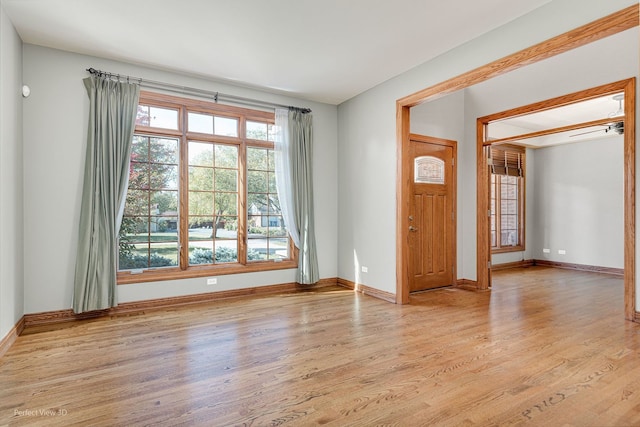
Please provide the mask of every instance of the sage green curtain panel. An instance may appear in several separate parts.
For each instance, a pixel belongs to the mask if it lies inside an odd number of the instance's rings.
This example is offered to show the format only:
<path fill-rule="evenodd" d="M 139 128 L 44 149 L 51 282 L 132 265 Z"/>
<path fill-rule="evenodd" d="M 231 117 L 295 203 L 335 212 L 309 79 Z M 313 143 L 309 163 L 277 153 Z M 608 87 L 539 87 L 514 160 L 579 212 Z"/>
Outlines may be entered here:
<path fill-rule="evenodd" d="M 296 248 L 300 248 L 300 240 L 294 212 L 294 208 L 291 169 L 291 139 L 289 135 L 289 109 L 277 108 L 275 111 L 275 123 L 277 131 L 275 134 L 274 145 L 275 174 L 276 182 L 276 186 L 280 208 L 287 231 Z"/>
<path fill-rule="evenodd" d="M 90 100 L 90 107 L 84 177 L 74 284 L 73 309 L 75 313 L 104 309 L 117 305 L 116 283 L 117 261 L 117 237 L 124 208 L 129 174 L 129 162 L 140 90 L 138 85 L 116 81 L 103 76 L 92 76 L 83 80 Z"/>
<path fill-rule="evenodd" d="M 312 284 L 318 282 L 319 276 L 315 235 L 312 169 L 312 115 L 296 109 L 289 109 L 289 130 L 291 161 L 290 160 L 293 207 L 293 213 L 298 231 L 299 241 L 299 263 L 297 277 L 297 282 L 303 284 Z"/>

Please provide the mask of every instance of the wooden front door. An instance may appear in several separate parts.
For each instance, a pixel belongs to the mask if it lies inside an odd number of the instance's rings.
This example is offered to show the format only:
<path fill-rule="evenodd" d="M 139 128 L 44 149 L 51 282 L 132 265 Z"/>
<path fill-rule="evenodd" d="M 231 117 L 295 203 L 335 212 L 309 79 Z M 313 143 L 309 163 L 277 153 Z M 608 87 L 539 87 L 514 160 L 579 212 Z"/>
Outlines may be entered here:
<path fill-rule="evenodd" d="M 412 192 L 409 221 L 409 265 L 410 293 L 439 287 L 454 285 L 456 279 L 455 268 L 455 234 L 456 218 L 455 205 L 456 183 L 455 163 L 456 145 L 455 141 L 415 135 L 411 135 L 410 150 L 413 163 L 413 170 L 411 182 Z"/>

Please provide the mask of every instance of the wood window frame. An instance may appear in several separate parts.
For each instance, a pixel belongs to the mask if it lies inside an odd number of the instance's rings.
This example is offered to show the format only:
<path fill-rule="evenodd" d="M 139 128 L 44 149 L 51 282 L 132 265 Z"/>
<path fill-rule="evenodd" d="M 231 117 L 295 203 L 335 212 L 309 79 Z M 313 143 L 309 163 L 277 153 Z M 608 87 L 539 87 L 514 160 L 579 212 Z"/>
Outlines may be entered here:
<path fill-rule="evenodd" d="M 517 69 L 555 56 L 638 26 L 640 6 L 635 4 L 522 50 L 421 90 L 396 101 L 397 192 L 396 219 L 396 304 L 407 304 L 409 300 L 409 272 L 407 260 L 411 254 L 407 242 L 410 193 L 408 182 L 411 172 L 408 152 L 410 128 L 410 109 L 422 103 L 431 101 Z M 636 312 L 636 301 L 635 178 L 635 88 L 631 95 L 625 97 L 625 152 L 624 156 L 625 206 L 624 230 L 625 234 L 624 309 L 625 319 L 640 321 L 640 313 Z M 486 228 L 480 228 L 487 220 L 486 198 L 479 195 L 487 194 L 486 182 L 478 179 L 478 193 L 477 277 L 476 281 L 458 279 L 462 283 L 473 284 L 479 290 L 488 290 L 490 281 L 489 272 L 490 251 L 487 242 Z M 479 147 L 477 165 L 481 174 L 486 153 Z M 480 134 L 483 130 L 478 123 L 476 133 Z"/>
<path fill-rule="evenodd" d="M 514 252 L 520 252 L 525 250 L 526 197 L 526 148 L 517 146 L 504 144 L 500 147 L 502 150 L 519 152 L 521 160 L 522 177 L 518 177 L 518 192 L 517 207 L 518 211 L 517 216 L 518 244 L 511 246 L 503 246 L 500 244 L 501 224 L 501 215 L 498 215 L 498 211 L 500 202 L 500 188 L 502 184 L 498 181 L 496 181 L 496 211 L 496 238 L 497 246 L 491 246 L 491 253 L 494 254 Z M 490 181 L 489 190 L 494 185 Z M 493 174 L 489 174 L 498 177 L 503 175 Z"/>
<path fill-rule="evenodd" d="M 178 119 L 178 130 L 136 126 L 135 135 L 174 137 L 179 139 L 180 160 L 179 171 L 179 234 L 178 238 L 180 242 L 179 265 L 175 267 L 149 268 L 132 274 L 132 270 L 117 271 L 117 284 L 126 284 L 171 280 L 289 269 L 298 268 L 298 251 L 289 236 L 289 259 L 276 262 L 272 260 L 260 261 L 242 262 L 246 257 L 248 243 L 247 228 L 247 212 L 246 149 L 239 149 L 238 163 L 238 261 L 234 263 L 188 265 L 189 252 L 183 236 L 188 236 L 188 205 L 187 201 L 188 189 L 188 162 L 182 160 L 187 159 L 187 145 L 189 141 L 194 140 L 205 142 L 230 144 L 242 147 L 273 148 L 273 142 L 250 139 L 245 137 L 245 121 L 253 121 L 274 123 L 274 112 L 254 110 L 193 99 L 145 91 L 140 91 L 139 104 L 179 110 Z M 187 129 L 187 112 L 197 112 L 238 119 L 238 137 L 233 137 L 192 132 Z"/>

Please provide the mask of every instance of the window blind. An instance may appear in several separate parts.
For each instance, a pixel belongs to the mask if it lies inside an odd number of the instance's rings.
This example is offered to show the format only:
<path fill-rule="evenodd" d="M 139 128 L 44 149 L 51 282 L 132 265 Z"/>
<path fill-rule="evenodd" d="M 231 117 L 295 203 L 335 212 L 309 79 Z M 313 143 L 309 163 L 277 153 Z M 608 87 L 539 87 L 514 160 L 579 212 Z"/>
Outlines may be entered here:
<path fill-rule="evenodd" d="M 497 175 L 504 175 L 509 176 L 524 177 L 524 159 L 525 151 L 524 147 L 508 145 L 499 145 L 495 146 L 491 145 L 490 150 L 488 164 L 491 169 L 491 173 Z"/>

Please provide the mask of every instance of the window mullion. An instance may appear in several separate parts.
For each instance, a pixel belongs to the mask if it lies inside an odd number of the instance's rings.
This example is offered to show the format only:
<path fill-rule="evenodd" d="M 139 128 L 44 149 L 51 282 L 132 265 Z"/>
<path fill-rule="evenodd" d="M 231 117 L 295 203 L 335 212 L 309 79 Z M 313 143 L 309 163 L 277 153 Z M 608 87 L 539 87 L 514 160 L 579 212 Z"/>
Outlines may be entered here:
<path fill-rule="evenodd" d="M 502 248 L 502 228 L 501 224 L 502 214 L 501 186 L 502 183 L 499 174 L 496 178 L 495 183 L 496 216 L 495 220 L 496 232 L 496 248 Z"/>
<path fill-rule="evenodd" d="M 525 213 L 524 209 L 525 199 L 524 187 L 525 183 L 525 178 L 519 178 L 517 187 L 518 195 L 518 201 L 517 205 L 518 213 L 517 221 L 518 235 L 518 245 L 524 247 L 524 225 Z"/>
<path fill-rule="evenodd" d="M 498 247 L 498 197 L 497 198 L 498 191 L 498 187 L 496 183 L 496 175 L 490 172 L 489 177 L 489 207 L 494 211 L 491 215 L 493 222 L 493 231 L 495 234 L 495 245 L 491 241 L 491 249 L 497 249 Z M 493 192 L 493 197 L 491 196 L 491 192 Z"/>
<path fill-rule="evenodd" d="M 187 110 L 182 107 L 182 118 L 181 125 L 182 135 L 180 140 L 179 161 L 179 219 L 180 225 L 179 234 L 180 256 L 180 269 L 185 271 L 188 267 L 189 261 L 189 245 L 188 240 L 189 236 L 188 223 L 189 225 L 188 210 L 188 139 L 186 133 L 186 123 Z"/>
<path fill-rule="evenodd" d="M 239 163 L 238 176 L 239 181 L 238 184 L 238 262 L 243 265 L 247 264 L 248 241 L 247 218 L 247 190 L 247 147 L 245 142 L 239 145 L 239 154 L 238 159 Z M 244 125 L 244 119 L 241 122 L 241 129 Z"/>

